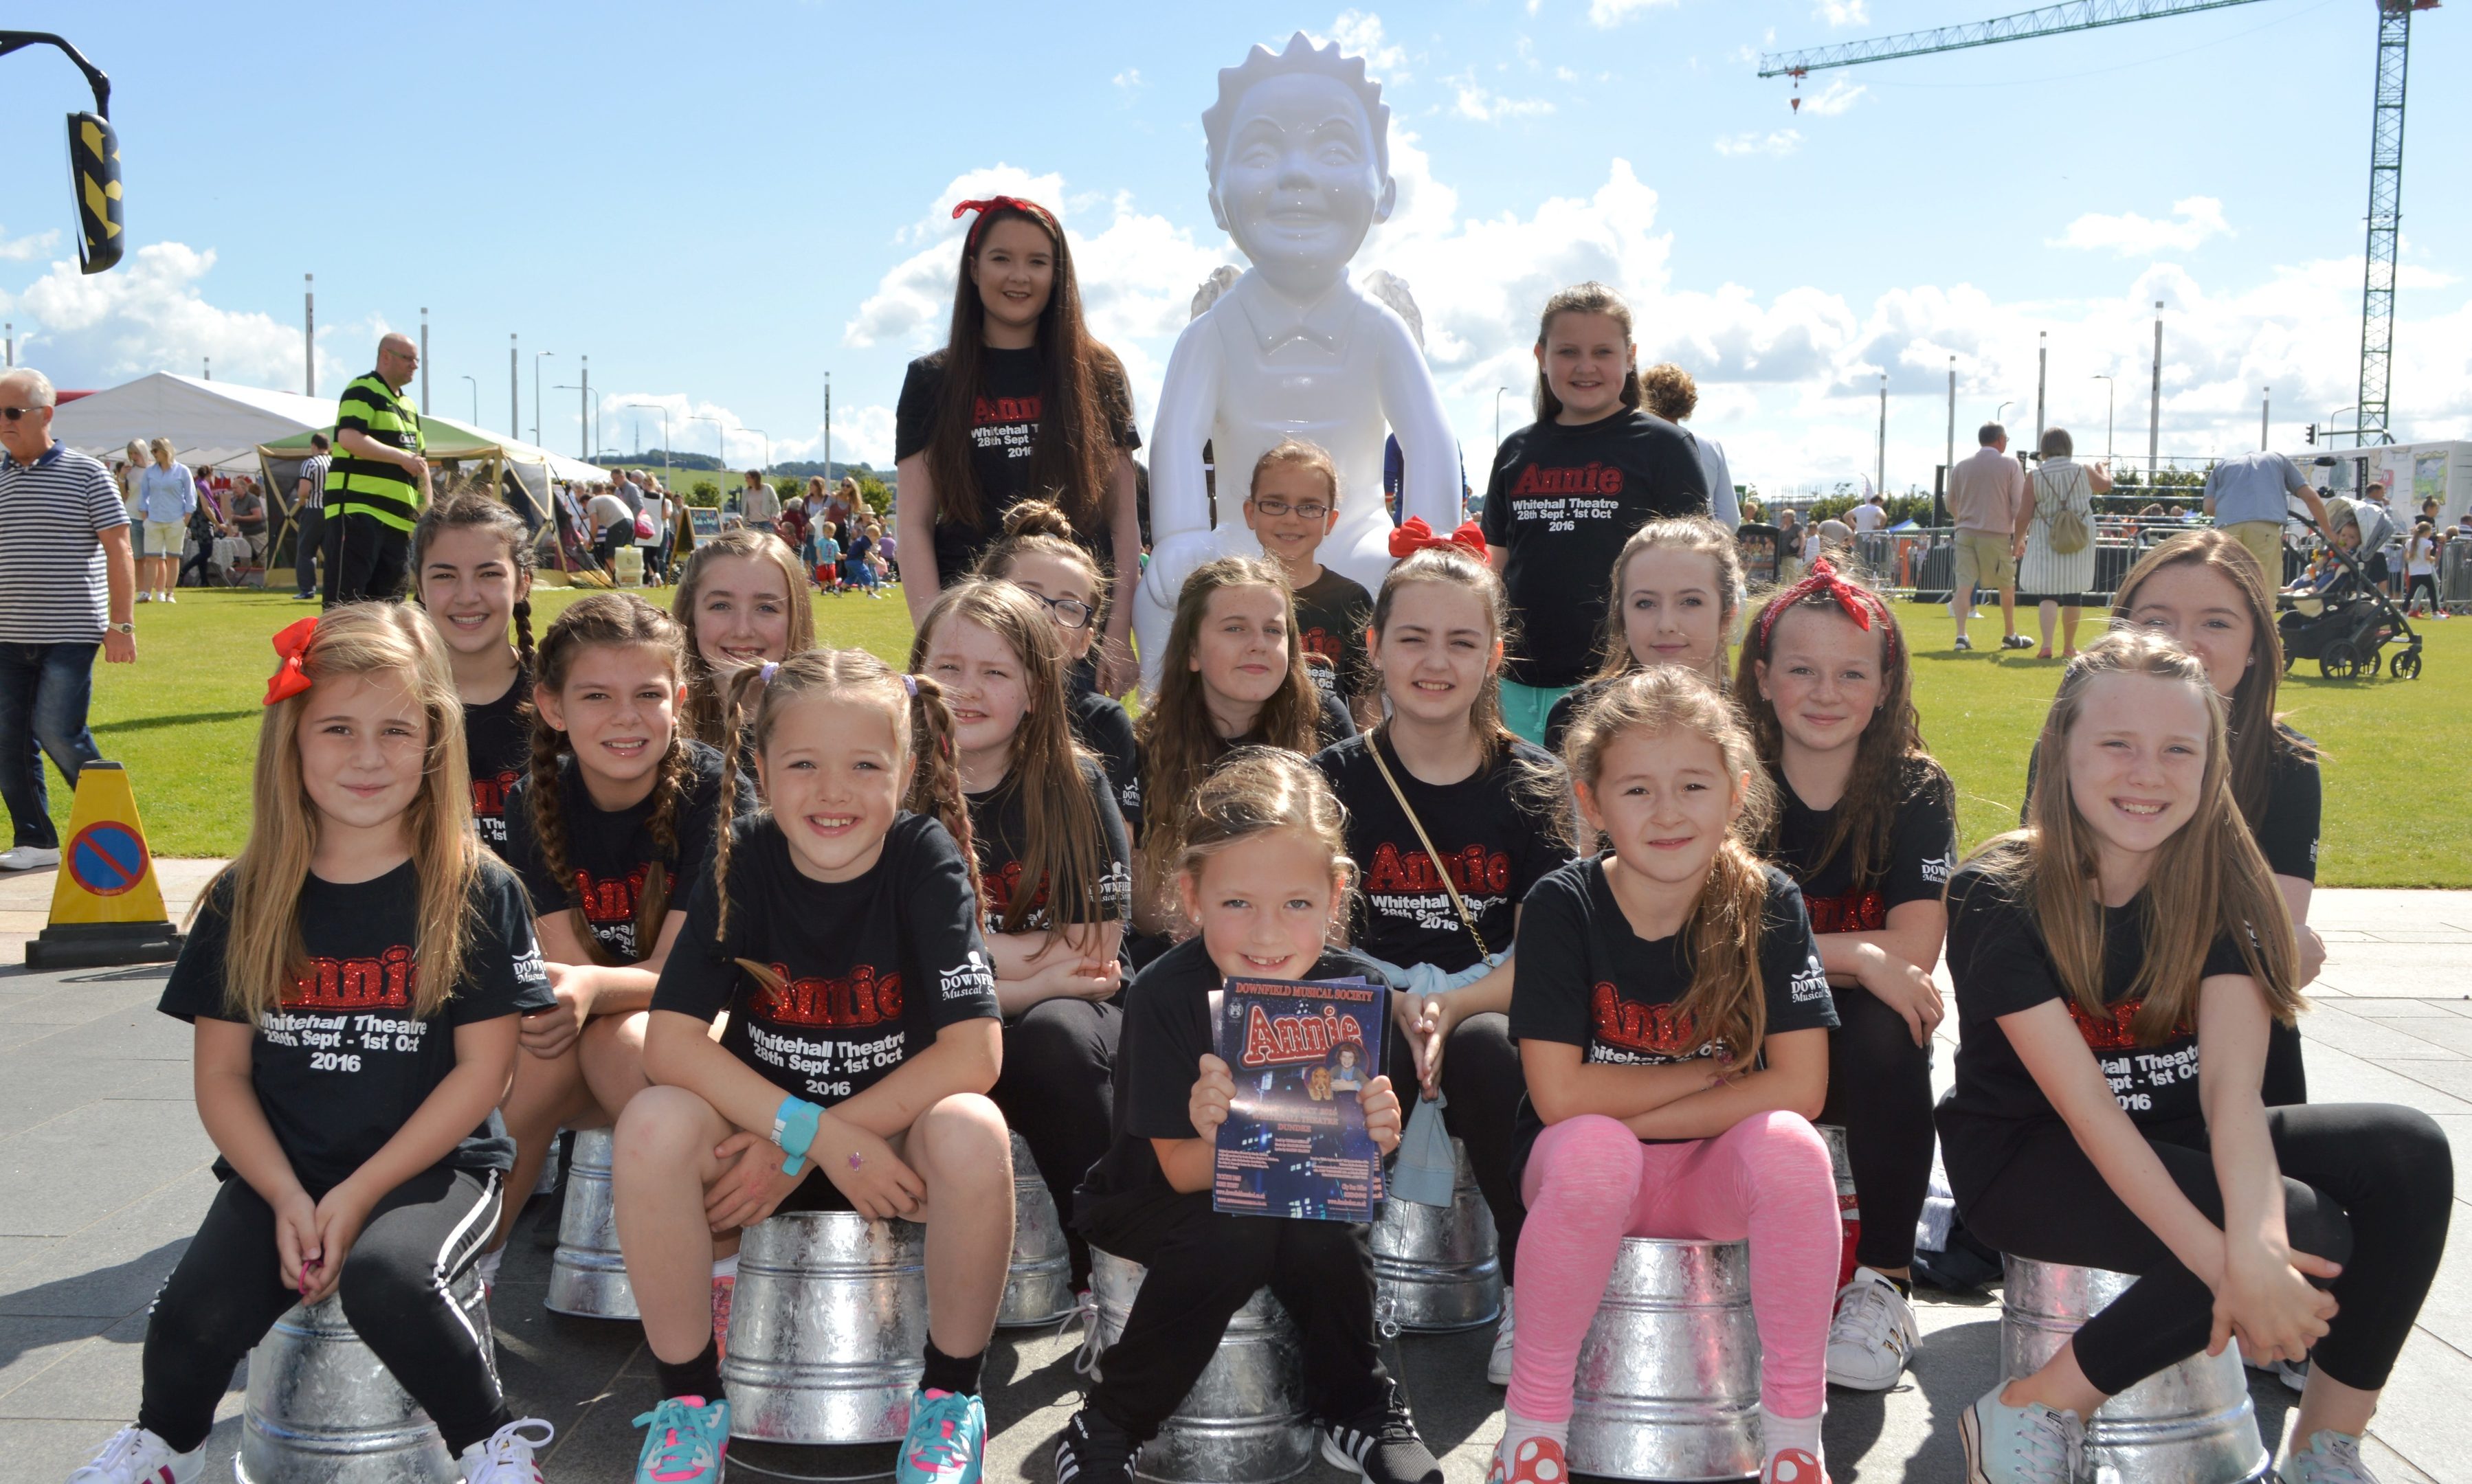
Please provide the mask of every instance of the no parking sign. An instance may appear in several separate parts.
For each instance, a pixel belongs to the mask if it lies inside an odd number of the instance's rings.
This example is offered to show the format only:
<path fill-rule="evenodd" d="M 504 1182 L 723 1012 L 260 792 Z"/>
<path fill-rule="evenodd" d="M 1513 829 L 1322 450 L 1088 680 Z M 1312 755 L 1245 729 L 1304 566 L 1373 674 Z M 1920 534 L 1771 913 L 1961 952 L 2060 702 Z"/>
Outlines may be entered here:
<path fill-rule="evenodd" d="M 100 821 L 87 826 L 74 836 L 65 854 L 68 869 L 80 886 L 99 897 L 115 897 L 134 888 L 147 876 L 148 855 L 144 842 L 131 826 L 117 821 Z"/>

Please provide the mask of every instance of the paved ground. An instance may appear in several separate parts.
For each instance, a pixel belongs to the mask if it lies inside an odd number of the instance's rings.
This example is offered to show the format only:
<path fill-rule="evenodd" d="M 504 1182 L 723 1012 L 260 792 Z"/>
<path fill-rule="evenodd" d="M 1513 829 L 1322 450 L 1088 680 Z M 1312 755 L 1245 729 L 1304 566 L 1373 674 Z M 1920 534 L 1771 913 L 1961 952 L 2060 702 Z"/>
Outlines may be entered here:
<path fill-rule="evenodd" d="M 59 1480 L 135 1408 L 145 1309 L 212 1193 L 211 1150 L 190 1104 L 187 1030 L 151 1010 L 165 971 L 153 968 L 50 975 L 0 969 L 0 1454 L 9 1481 Z M 2306 1026 L 2313 1095 L 2319 1100 L 2387 1099 L 2427 1109 L 2458 1142 L 2459 1172 L 2472 1154 L 2472 893 L 2328 891 L 2312 911 L 2333 953 Z M 636 1441 L 629 1421 L 654 1399 L 649 1361 L 635 1326 L 562 1319 L 539 1307 L 549 1261 L 530 1220 L 517 1234 L 493 1308 L 506 1380 L 520 1408 L 554 1421 L 561 1435 L 547 1469 L 551 1480 L 616 1484 L 629 1478 Z M 1929 1339 L 1905 1385 L 1882 1397 L 1832 1396 L 1826 1444 L 1838 1481 L 1953 1481 L 1961 1473 L 1954 1416 L 1990 1383 L 1997 1361 L 1997 1303 L 1926 1294 L 1919 1307 Z M 2372 1449 L 2386 1484 L 2472 1479 L 2472 1222 L 2451 1238 L 2446 1265 L 2389 1393 Z M 991 1477 L 1047 1481 L 1047 1447 L 1076 1402 L 1071 1339 L 1036 1333 L 1000 1337 L 990 1358 Z M 1407 1340 L 1403 1364 L 1423 1429 L 1456 1484 L 1477 1484 L 1499 1424 L 1500 1393 L 1481 1382 L 1486 1334 Z M 0 883 L 0 937 L 38 929 L 50 873 Z M 236 1443 L 239 1377 L 214 1436 L 216 1478 Z M 2254 1388 L 2263 1425 L 2279 1436 L 2291 1399 L 2271 1382 Z M 163 872 L 177 920 L 204 874 L 174 862 Z M 1308 1484 L 1341 1484 L 1344 1476 L 1317 1465 Z"/>

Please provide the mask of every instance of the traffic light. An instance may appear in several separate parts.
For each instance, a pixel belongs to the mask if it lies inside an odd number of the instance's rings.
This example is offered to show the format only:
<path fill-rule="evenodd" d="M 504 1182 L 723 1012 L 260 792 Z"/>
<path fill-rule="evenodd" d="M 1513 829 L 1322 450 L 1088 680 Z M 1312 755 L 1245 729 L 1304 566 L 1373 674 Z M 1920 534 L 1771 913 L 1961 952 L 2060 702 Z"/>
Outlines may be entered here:
<path fill-rule="evenodd" d="M 2313 447 L 2317 439 L 2318 425 L 2313 422 L 2306 426 L 2305 442 Z"/>

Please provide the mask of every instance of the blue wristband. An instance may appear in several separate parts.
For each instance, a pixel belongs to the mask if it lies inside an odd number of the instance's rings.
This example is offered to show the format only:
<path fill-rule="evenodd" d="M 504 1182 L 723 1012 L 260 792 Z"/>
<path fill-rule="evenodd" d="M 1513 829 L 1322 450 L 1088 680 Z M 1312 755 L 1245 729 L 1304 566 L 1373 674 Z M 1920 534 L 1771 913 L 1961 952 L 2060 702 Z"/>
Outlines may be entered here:
<path fill-rule="evenodd" d="M 791 1095 L 785 1097 L 774 1114 L 771 1140 L 783 1149 L 788 1156 L 783 1165 L 783 1173 L 799 1174 L 805 1166 L 805 1157 L 817 1133 L 823 1108 Z"/>

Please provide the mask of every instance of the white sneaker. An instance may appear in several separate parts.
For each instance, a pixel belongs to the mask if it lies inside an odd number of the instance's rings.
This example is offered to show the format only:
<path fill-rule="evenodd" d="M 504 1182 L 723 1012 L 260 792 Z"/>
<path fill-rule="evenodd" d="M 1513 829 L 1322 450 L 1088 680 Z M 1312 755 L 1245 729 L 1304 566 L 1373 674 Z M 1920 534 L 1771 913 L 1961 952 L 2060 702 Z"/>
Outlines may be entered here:
<path fill-rule="evenodd" d="M 57 866 L 60 859 L 60 851 L 56 848 L 47 849 L 38 847 L 20 846 L 0 853 L 0 870 L 27 870 Z"/>
<path fill-rule="evenodd" d="M 1507 1386 L 1510 1379 L 1514 1341 L 1514 1314 L 1512 1290 L 1507 1287 L 1503 1290 L 1501 1316 L 1486 1365 L 1486 1380 L 1492 1385 Z"/>
<path fill-rule="evenodd" d="M 1826 1378 L 1829 1384 L 1854 1390 L 1876 1392 L 1893 1387 L 1919 1341 L 1917 1323 L 1908 1301 L 1889 1279 L 1868 1267 L 1858 1267 L 1851 1281 L 1840 1290 L 1826 1348 Z"/>
<path fill-rule="evenodd" d="M 135 597 L 134 601 L 141 603 L 150 601 L 152 595 L 148 592 L 141 591 Z"/>
<path fill-rule="evenodd" d="M 545 1449 L 555 1436 L 555 1428 L 543 1419 L 526 1418 L 506 1425 L 491 1437 L 465 1449 L 458 1462 L 465 1484 L 544 1484 L 544 1477 L 534 1456 L 536 1449 Z M 538 1437 L 526 1434 L 526 1428 L 539 1428 Z"/>
<path fill-rule="evenodd" d="M 148 1430 L 132 1425 L 115 1432 L 90 1463 L 70 1473 L 67 1484 L 194 1484 L 202 1474 L 203 1448 L 185 1453 L 176 1453 L 162 1438 Z"/>
<path fill-rule="evenodd" d="M 167 592 L 160 596 L 159 601 L 166 603 L 173 603 L 177 602 L 176 595 L 170 592 Z"/>

